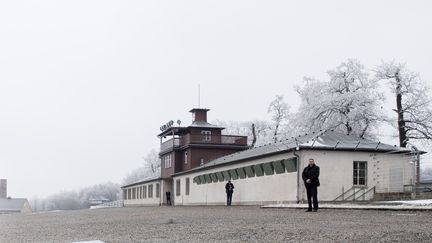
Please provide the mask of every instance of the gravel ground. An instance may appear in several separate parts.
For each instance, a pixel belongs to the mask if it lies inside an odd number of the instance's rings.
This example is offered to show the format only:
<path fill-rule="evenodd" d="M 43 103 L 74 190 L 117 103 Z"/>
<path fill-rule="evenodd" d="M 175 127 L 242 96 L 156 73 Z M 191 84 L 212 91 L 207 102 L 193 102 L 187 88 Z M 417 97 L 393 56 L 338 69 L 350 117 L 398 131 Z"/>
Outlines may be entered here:
<path fill-rule="evenodd" d="M 299 209 L 261 209 L 257 207 L 220 207 L 147 207 L 104 209 L 38 213 L 26 215 L 0 215 L 0 242 L 65 242 L 95 240 L 101 240 L 105 242 L 262 242 L 352 242 L 432 242 L 432 212 L 388 211 L 360 210 L 322 210 L 317 213 L 307 213 Z"/>

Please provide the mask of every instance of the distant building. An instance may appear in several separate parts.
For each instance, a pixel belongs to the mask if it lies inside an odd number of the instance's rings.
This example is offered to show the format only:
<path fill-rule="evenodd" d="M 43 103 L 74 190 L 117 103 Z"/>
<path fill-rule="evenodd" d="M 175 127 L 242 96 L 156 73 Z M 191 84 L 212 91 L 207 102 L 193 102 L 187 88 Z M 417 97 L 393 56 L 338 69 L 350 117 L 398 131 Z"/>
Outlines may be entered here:
<path fill-rule="evenodd" d="M 17 199 L 7 198 L 5 199 L 0 199 L 0 214 L 19 213 L 31 213 L 32 211 L 31 207 L 27 199 L 21 199 L 23 198 Z"/>
<path fill-rule="evenodd" d="M 13 198 L 7 197 L 7 180 L 5 179 L 0 179 L 0 214 L 15 213 L 31 213 L 32 211 L 31 207 L 27 199 L 21 198 Z"/>
<path fill-rule="evenodd" d="M 90 198 L 89 201 L 90 206 L 95 206 L 110 202 L 110 200 L 106 198 L 100 197 L 102 198 Z"/>
<path fill-rule="evenodd" d="M 235 187 L 232 204 L 241 205 L 259 205 L 273 203 L 284 203 L 306 201 L 306 194 L 301 175 L 303 169 L 308 163 L 309 158 L 313 158 L 321 169 L 319 195 L 321 201 L 355 201 L 370 200 L 383 194 L 410 195 L 406 188 L 415 183 L 415 171 L 412 152 L 408 149 L 385 144 L 378 141 L 363 139 L 333 131 L 322 131 L 284 140 L 253 148 L 247 146 L 247 137 L 239 136 L 225 136 L 221 134 L 222 128 L 207 123 L 207 109 L 193 109 L 193 123 L 187 127 L 166 127 L 159 135 L 161 142 L 160 156 L 162 169 L 159 177 L 122 186 L 125 206 L 138 205 L 159 205 L 166 204 L 166 193 L 170 192 L 173 205 L 222 205 L 226 203 L 225 184 L 230 179 Z"/>
<path fill-rule="evenodd" d="M 0 179 L 0 199 L 6 199 L 7 197 L 7 180 L 5 179 Z"/>

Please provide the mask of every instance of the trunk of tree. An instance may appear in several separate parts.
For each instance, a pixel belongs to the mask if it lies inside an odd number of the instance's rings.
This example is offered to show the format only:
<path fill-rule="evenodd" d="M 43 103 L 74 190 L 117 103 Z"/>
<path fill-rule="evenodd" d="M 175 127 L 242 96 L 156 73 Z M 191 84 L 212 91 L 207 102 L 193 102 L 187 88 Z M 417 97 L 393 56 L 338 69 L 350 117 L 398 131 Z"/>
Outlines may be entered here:
<path fill-rule="evenodd" d="M 251 126 L 252 131 L 252 135 L 253 137 L 251 147 L 254 147 L 256 143 L 257 138 L 256 135 L 255 125 L 253 122 Z"/>
<path fill-rule="evenodd" d="M 275 141 L 273 142 L 277 142 L 277 137 L 278 133 L 279 123 L 277 123 L 275 127 L 274 136 L 273 140 Z"/>
<path fill-rule="evenodd" d="M 401 91 L 402 87 L 401 81 L 399 77 L 399 73 L 396 73 L 395 77 L 396 81 L 396 100 L 398 119 L 398 127 L 399 137 L 400 147 L 406 147 L 407 145 L 407 132 L 405 126 L 404 113 L 402 105 L 402 95 Z"/>

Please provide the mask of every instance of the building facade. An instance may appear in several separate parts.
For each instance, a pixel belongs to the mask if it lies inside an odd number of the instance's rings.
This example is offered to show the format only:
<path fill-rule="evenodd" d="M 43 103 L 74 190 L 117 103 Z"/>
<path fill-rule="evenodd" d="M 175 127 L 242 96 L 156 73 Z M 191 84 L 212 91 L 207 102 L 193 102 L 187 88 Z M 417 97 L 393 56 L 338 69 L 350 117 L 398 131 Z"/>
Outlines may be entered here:
<path fill-rule="evenodd" d="M 0 199 L 6 199 L 7 197 L 7 180 L 5 179 L 0 179 Z"/>
<path fill-rule="evenodd" d="M 333 131 L 323 131 L 293 138 L 253 148 L 247 147 L 247 137 L 221 135 L 222 128 L 207 123 L 207 109 L 192 109 L 193 121 L 191 127 L 169 127 L 160 133 L 161 145 L 160 155 L 162 168 L 160 177 L 123 186 L 125 205 L 166 205 L 166 195 L 169 191 L 173 205 L 222 205 L 226 203 L 225 185 L 230 179 L 235 187 L 233 198 L 233 205 L 261 205 L 273 203 L 294 203 L 306 201 L 306 194 L 301 174 L 309 159 L 313 158 L 321 169 L 319 195 L 320 201 L 355 201 L 370 200 L 380 193 L 404 193 L 406 187 L 415 183 L 414 163 L 410 163 L 413 159 L 411 150 L 364 139 L 360 139 Z M 153 190 L 160 191 L 155 197 Z M 152 193 L 149 195 L 149 186 Z"/>

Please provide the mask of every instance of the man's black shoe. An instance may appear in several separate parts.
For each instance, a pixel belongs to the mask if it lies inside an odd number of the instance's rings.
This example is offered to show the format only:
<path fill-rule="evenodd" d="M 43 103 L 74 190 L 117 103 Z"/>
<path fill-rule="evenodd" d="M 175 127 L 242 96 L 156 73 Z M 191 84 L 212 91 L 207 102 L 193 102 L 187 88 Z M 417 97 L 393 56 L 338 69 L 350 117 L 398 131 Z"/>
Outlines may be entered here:
<path fill-rule="evenodd" d="M 311 211 L 313 210 L 309 209 L 304 212 L 313 212 Z"/>

